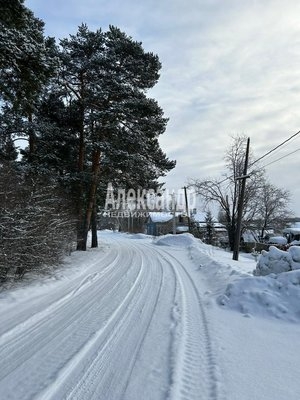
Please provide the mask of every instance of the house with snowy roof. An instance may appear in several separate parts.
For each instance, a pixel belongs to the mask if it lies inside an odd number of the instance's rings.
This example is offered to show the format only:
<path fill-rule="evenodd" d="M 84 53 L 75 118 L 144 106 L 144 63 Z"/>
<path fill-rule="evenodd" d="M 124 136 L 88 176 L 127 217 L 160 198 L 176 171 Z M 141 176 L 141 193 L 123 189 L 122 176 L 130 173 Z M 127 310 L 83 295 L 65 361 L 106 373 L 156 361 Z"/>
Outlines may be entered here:
<path fill-rule="evenodd" d="M 213 244 L 218 245 L 222 243 L 228 243 L 228 238 L 226 226 L 218 222 L 216 218 L 212 215 L 211 225 L 208 226 L 207 216 L 207 212 L 198 211 L 194 209 L 191 214 L 191 219 L 192 233 L 198 237 L 202 240 Z"/>
<path fill-rule="evenodd" d="M 207 222 L 206 217 L 207 219 L 207 214 L 204 212 L 194 210 L 191 215 L 191 220 L 194 225 L 195 226 L 199 229 L 201 229 L 206 230 L 207 226 Z M 228 233 L 224 224 L 218 222 L 216 218 L 213 215 L 212 218 L 213 228 L 216 233 Z"/>
<path fill-rule="evenodd" d="M 173 233 L 173 227 L 174 221 L 173 223 L 174 216 L 173 212 L 164 212 L 158 211 L 156 212 L 149 212 L 146 225 L 146 230 L 148 235 L 158 236 Z M 175 223 L 176 233 L 188 232 L 189 228 L 188 227 L 188 222 L 187 218 L 185 214 L 181 212 L 175 212 Z"/>

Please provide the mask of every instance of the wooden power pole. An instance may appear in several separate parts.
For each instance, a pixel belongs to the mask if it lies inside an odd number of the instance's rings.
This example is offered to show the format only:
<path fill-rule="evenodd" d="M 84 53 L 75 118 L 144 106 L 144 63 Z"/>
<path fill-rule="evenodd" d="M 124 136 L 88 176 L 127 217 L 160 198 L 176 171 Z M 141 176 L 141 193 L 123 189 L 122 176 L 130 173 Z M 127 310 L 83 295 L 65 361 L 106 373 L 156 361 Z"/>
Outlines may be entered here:
<path fill-rule="evenodd" d="M 233 260 L 238 260 L 240 243 L 241 235 L 242 219 L 243 207 L 245 192 L 246 179 L 250 177 L 247 175 L 248 161 L 249 156 L 250 138 L 248 138 L 247 141 L 247 145 L 245 159 L 243 175 L 239 177 L 236 178 L 236 180 L 240 180 L 242 181 L 241 185 L 241 189 L 239 193 L 238 206 L 237 223 L 235 235 L 233 254 Z"/>
<path fill-rule="evenodd" d="M 188 201 L 187 194 L 187 189 L 185 185 L 184 187 L 185 203 L 186 208 L 186 212 L 188 220 L 188 223 L 189 233 L 191 230 L 190 216 L 189 211 Z"/>

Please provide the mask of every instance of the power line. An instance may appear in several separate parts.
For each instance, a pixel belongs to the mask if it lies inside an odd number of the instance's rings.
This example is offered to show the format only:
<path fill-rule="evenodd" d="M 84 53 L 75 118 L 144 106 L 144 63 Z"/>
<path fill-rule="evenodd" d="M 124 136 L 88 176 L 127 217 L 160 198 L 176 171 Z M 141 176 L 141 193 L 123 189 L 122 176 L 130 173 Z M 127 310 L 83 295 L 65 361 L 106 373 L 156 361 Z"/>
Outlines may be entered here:
<path fill-rule="evenodd" d="M 295 137 L 300 133 L 300 131 L 297 132 L 281 143 L 272 149 L 256 160 L 252 163 L 251 163 L 250 167 L 270 154 L 285 144 L 289 141 L 293 139 Z"/>
<path fill-rule="evenodd" d="M 273 153 L 268 155 L 267 158 L 269 158 L 275 155 L 275 153 L 277 153 L 281 150 L 282 150 L 288 146 L 292 144 L 292 142 L 298 139 L 299 139 L 299 135 L 298 137 L 296 136 L 294 137 L 290 140 L 290 141 L 283 144 L 282 147 L 281 147 L 273 152 Z"/>
<path fill-rule="evenodd" d="M 217 182 L 218 185 L 234 177 L 233 176 L 232 174 L 231 176 L 229 176 L 225 178 L 221 181 Z"/>
<path fill-rule="evenodd" d="M 262 156 L 249 165 L 249 169 L 251 167 L 259 161 L 266 157 L 284 145 L 288 142 L 293 139 L 299 134 L 300 134 L 300 129 L 299 131 L 292 135 L 281 143 L 275 147 L 270 150 Z M 300 150 L 300 148 L 299 148 L 294 151 L 275 160 L 261 167 L 260 169 L 264 168 L 286 157 L 295 153 Z M 234 176 L 235 175 L 231 175 L 216 183 L 219 184 L 221 184 L 228 180 L 233 178 Z"/>
<path fill-rule="evenodd" d="M 299 148 L 295 150 L 294 151 L 287 154 L 267 164 L 262 167 L 263 168 L 264 168 L 272 164 L 285 158 L 299 151 L 300 151 L 300 148 Z"/>

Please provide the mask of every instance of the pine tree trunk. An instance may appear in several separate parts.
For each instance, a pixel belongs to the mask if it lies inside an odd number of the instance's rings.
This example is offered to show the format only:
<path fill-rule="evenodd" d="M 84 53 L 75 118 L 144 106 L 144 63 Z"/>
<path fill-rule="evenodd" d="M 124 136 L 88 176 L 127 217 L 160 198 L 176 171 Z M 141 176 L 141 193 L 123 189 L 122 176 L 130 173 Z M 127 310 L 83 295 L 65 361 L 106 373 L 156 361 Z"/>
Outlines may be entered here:
<path fill-rule="evenodd" d="M 28 135 L 29 151 L 28 158 L 29 162 L 32 162 L 33 160 L 34 155 L 36 146 L 36 136 L 34 131 L 32 127 L 33 118 L 32 113 L 29 113 L 28 117 L 29 127 Z"/>
<path fill-rule="evenodd" d="M 88 226 L 87 229 L 85 225 L 84 212 L 84 194 L 83 183 L 82 181 L 83 177 L 79 176 L 78 190 L 77 193 L 78 198 L 77 203 L 77 250 L 82 251 L 86 251 L 86 244 L 87 240 Z M 79 140 L 78 159 L 78 170 L 79 174 L 82 174 L 84 170 L 84 156 L 85 152 L 84 133 L 84 127 L 83 123 L 84 115 L 84 111 L 82 107 L 81 111 L 82 115 L 82 122 L 80 132 Z"/>
<path fill-rule="evenodd" d="M 83 215 L 78 217 L 81 218 L 78 220 L 77 227 L 77 250 L 80 251 L 86 251 L 87 247 L 87 242 L 88 228 L 87 230 L 84 224 L 84 220 Z"/>
<path fill-rule="evenodd" d="M 84 238 L 87 240 L 88 231 L 90 227 L 91 223 L 91 219 L 94 207 L 96 203 L 96 194 L 97 188 L 100 169 L 100 154 L 101 154 L 100 150 L 95 150 L 93 154 L 92 161 L 92 180 L 90 186 L 89 194 L 87 203 L 87 207 L 84 224 L 85 234 Z M 85 243 L 85 249 L 86 247 L 86 241 Z"/>
<path fill-rule="evenodd" d="M 91 225 L 92 229 L 92 236 L 91 247 L 93 248 L 97 248 L 98 246 L 97 229 L 97 212 L 96 201 L 93 208 L 93 209 Z"/>

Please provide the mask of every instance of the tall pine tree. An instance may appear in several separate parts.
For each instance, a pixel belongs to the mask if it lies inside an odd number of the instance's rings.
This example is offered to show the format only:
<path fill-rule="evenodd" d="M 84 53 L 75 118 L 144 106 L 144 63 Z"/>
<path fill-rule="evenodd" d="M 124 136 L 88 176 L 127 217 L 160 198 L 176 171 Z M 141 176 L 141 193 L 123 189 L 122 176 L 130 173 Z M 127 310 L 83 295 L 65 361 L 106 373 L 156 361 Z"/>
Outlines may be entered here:
<path fill-rule="evenodd" d="M 35 151 L 36 137 L 34 123 L 34 117 L 41 95 L 45 88 L 46 84 L 54 73 L 57 65 L 55 55 L 56 49 L 54 39 L 44 37 L 44 23 L 40 19 L 36 18 L 30 10 L 24 6 L 24 0 L 17 0 L 5 1 L 1 0 L 0 7 L 0 99 L 6 106 L 3 113 L 9 113 L 11 124 L 14 128 L 18 128 L 17 133 L 22 135 L 29 141 L 29 153 L 32 157 Z M 17 129 L 10 129 L 15 135 Z"/>
<path fill-rule="evenodd" d="M 77 34 L 61 41 L 61 59 L 60 82 L 65 91 L 62 95 L 69 106 L 77 109 L 78 120 L 77 131 L 77 160 L 78 176 L 77 189 L 78 239 L 77 248 L 85 251 L 88 230 L 91 222 L 92 213 L 95 205 L 97 188 L 101 177 L 102 167 L 110 174 L 121 172 L 127 185 L 141 186 L 153 184 L 157 178 L 175 166 L 174 162 L 169 160 L 159 147 L 158 136 L 164 132 L 167 121 L 163 116 L 163 112 L 156 102 L 146 96 L 147 90 L 155 85 L 158 79 L 161 65 L 157 56 L 144 51 L 141 44 L 135 41 L 117 28 L 111 26 L 108 32 L 101 31 L 91 32 L 85 24 L 79 27 Z"/>

